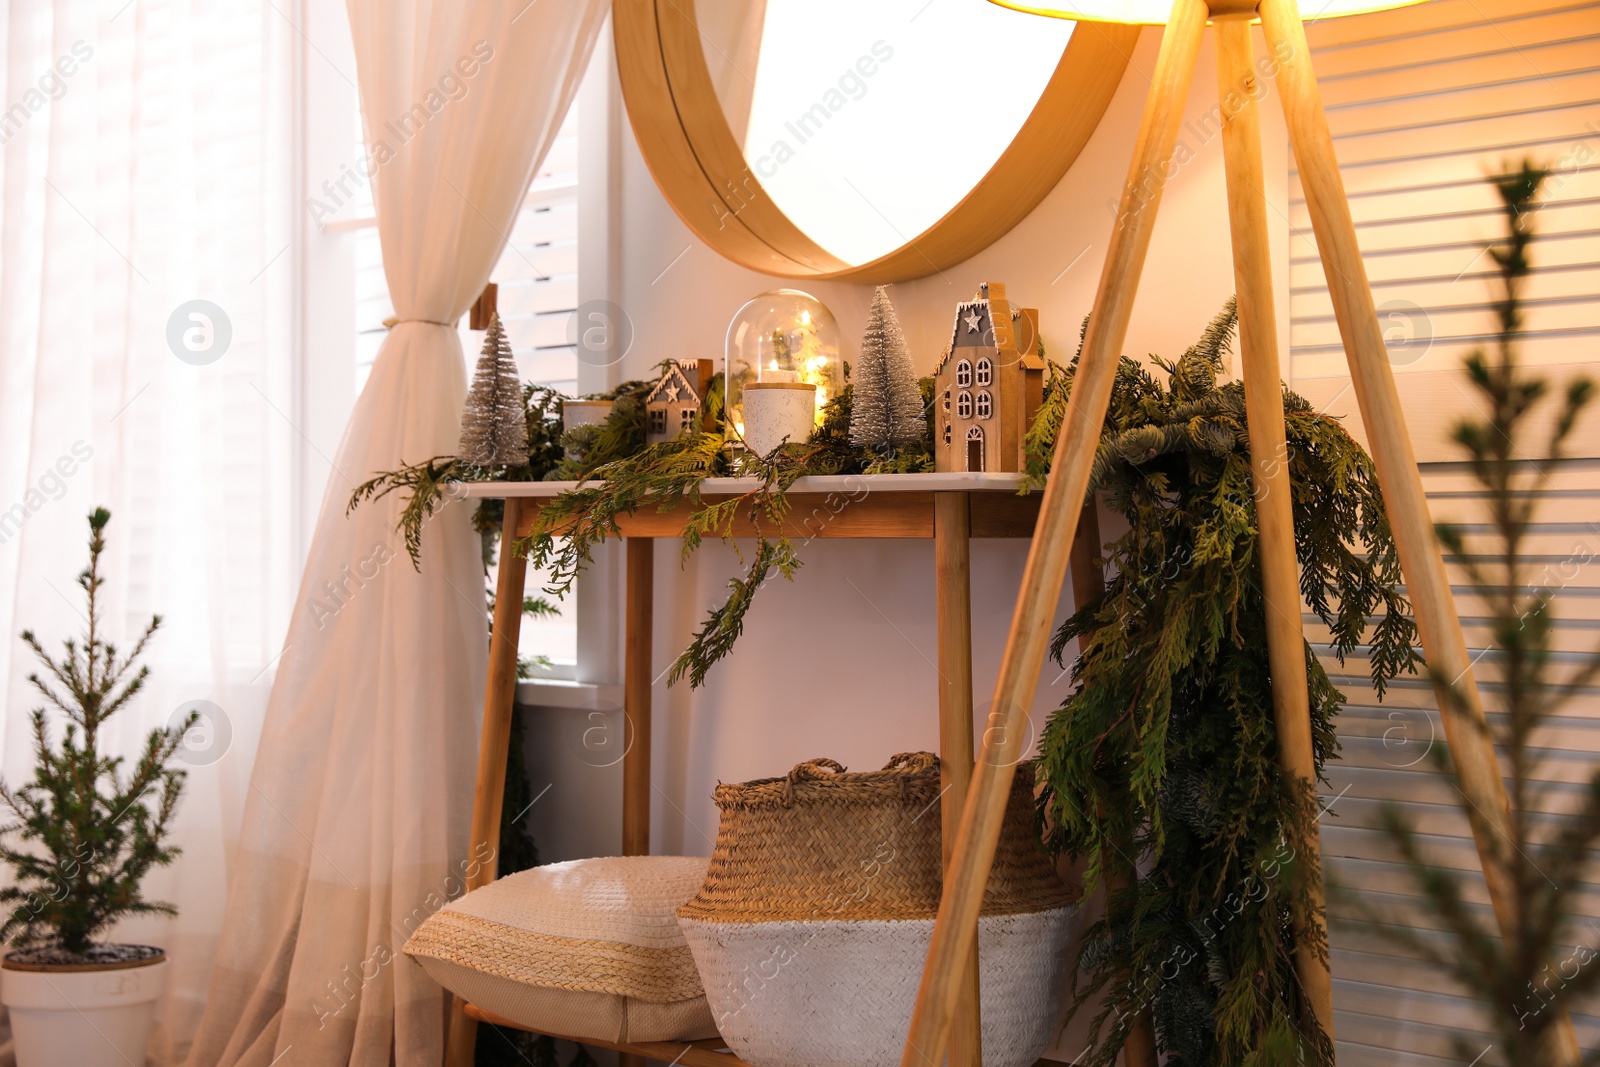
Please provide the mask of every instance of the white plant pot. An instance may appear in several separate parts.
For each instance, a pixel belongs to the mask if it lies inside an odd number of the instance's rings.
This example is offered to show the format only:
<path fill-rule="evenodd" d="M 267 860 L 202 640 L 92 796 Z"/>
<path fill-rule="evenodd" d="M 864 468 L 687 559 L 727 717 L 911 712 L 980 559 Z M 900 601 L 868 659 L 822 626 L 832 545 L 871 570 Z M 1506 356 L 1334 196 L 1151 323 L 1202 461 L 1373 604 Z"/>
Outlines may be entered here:
<path fill-rule="evenodd" d="M 880 1067 L 900 1063 L 935 920 L 832 920 L 725 923 L 679 917 L 679 923 L 696 962 L 718 1030 L 735 1054 L 754 1067 Z M 980 917 L 978 930 L 983 1063 L 987 1067 L 1030 1067 L 1051 1043 L 1069 968 L 1064 952 L 1075 907 L 1065 906 L 1041 912 Z"/>
<path fill-rule="evenodd" d="M 164 956 L 132 966 L 116 965 L 85 969 L 17 970 L 6 964 L 0 975 L 0 1002 L 8 1008 L 18 1067 L 144 1067 L 155 1004 L 164 989 L 169 964 Z"/>
<path fill-rule="evenodd" d="M 746 383 L 742 393 L 743 439 L 747 448 L 764 457 L 786 440 L 799 444 L 809 440 L 815 425 L 816 411 L 816 386 L 810 383 L 761 381 Z"/>

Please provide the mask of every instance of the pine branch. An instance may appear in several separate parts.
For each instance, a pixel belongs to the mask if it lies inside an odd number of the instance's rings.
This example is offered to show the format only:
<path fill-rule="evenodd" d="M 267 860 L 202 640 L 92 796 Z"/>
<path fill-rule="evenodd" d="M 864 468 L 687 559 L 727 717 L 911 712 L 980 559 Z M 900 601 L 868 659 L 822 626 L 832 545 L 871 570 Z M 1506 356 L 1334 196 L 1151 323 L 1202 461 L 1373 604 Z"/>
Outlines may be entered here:
<path fill-rule="evenodd" d="M 1485 496 L 1499 550 L 1492 562 L 1473 558 L 1458 528 L 1441 526 L 1438 538 L 1462 566 L 1468 583 L 1491 608 L 1493 641 L 1502 663 L 1505 716 L 1498 726 L 1486 720 L 1453 679 L 1431 670 L 1445 712 L 1469 732 L 1468 743 L 1492 742 L 1505 753 L 1510 819 L 1505 829 L 1490 825 L 1486 815 L 1463 797 L 1460 807 L 1480 840 L 1490 843 L 1485 865 L 1499 868 L 1513 889 L 1517 926 L 1501 940 L 1470 923 L 1459 880 L 1428 865 L 1418 853 L 1410 825 L 1398 812 L 1390 813 L 1386 829 L 1402 861 L 1452 934 L 1454 955 L 1436 951 L 1422 957 L 1456 975 L 1485 1005 L 1506 1063 L 1521 1067 L 1548 1062 L 1547 1039 L 1555 1020 L 1600 983 L 1600 967 L 1587 966 L 1595 951 L 1569 976 L 1564 969 L 1562 941 L 1572 927 L 1574 898 L 1593 870 L 1594 846 L 1600 839 L 1600 775 L 1590 782 L 1578 808 L 1557 817 L 1553 839 L 1540 846 L 1534 835 L 1548 821 L 1536 813 L 1542 788 L 1536 736 L 1564 700 L 1600 676 L 1600 654 L 1590 657 L 1566 680 L 1553 679 L 1551 593 L 1539 587 L 1526 592 L 1523 542 L 1534 520 L 1534 485 L 1520 474 L 1523 453 L 1516 447 L 1524 421 L 1548 393 L 1545 382 L 1520 374 L 1515 344 L 1522 320 L 1521 285 L 1530 268 L 1533 210 L 1545 173 L 1526 164 L 1496 180 L 1507 222 L 1507 237 L 1489 251 L 1500 269 L 1500 295 L 1494 306 L 1501 325 L 1493 358 L 1479 350 L 1463 362 L 1468 379 L 1480 396 L 1483 418 L 1461 420 L 1452 434 Z M 1558 457 L 1592 395 L 1592 386 L 1580 379 L 1565 392 L 1549 442 L 1550 456 Z M 1440 754 L 1438 771 L 1456 785 L 1454 768 Z M 1561 969 L 1559 988 L 1552 988 L 1552 967 Z"/>

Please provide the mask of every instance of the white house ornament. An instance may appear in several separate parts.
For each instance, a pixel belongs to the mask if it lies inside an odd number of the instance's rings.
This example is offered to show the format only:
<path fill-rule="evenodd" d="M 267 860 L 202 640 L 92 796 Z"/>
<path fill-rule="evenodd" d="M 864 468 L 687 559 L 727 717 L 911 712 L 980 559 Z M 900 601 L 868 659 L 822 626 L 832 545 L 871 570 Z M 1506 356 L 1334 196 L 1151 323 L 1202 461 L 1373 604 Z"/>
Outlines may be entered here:
<path fill-rule="evenodd" d="M 714 361 L 707 359 L 691 361 L 672 361 L 645 400 L 646 444 L 659 444 L 697 427 L 703 399 L 708 391 L 714 371 Z"/>

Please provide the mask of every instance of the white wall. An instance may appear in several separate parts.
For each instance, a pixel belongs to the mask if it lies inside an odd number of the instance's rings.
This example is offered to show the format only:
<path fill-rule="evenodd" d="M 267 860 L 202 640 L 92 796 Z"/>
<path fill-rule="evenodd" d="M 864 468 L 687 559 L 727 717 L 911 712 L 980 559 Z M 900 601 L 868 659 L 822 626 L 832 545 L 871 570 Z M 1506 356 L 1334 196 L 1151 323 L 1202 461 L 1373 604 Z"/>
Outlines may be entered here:
<path fill-rule="evenodd" d="M 933 560 L 930 542 L 818 541 L 804 549 L 805 566 L 792 584 L 778 579 L 761 592 L 735 653 L 716 668 L 702 692 L 656 685 L 654 848 L 659 852 L 709 852 L 718 819 L 708 796 L 716 782 L 779 774 L 800 760 L 827 754 L 856 769 L 876 768 L 896 751 L 937 748 Z M 1095 291 L 1113 216 L 1107 205 L 1120 191 L 1161 35 L 1146 30 L 1103 122 L 1065 178 L 1029 218 L 972 260 L 933 276 L 893 286 L 892 293 L 920 371 L 930 369 L 939 355 L 957 301 L 970 298 L 981 281 L 1005 281 L 1013 303 L 1040 307 L 1046 348 L 1060 362 L 1069 358 Z M 845 335 L 846 357 L 853 359 L 872 289 L 847 283 L 795 283 L 755 274 L 721 258 L 689 233 L 658 192 L 630 134 L 624 132 L 621 305 L 632 319 L 636 337 L 623 376 L 645 376 L 660 358 L 722 358 L 726 323 L 745 300 L 769 288 L 798 284 L 832 308 Z M 1202 52 L 1183 138 L 1196 153 L 1167 188 L 1126 350 L 1179 355 L 1232 291 L 1220 139 L 1202 142 L 1198 121 L 1215 102 L 1215 71 L 1209 39 Z M 709 544 L 680 571 L 674 543 L 657 546 L 655 667 L 663 673 L 739 569 L 733 549 Z M 979 542 L 974 551 L 973 604 L 977 718 L 985 714 L 1026 556 L 1025 542 Z M 1270 99 L 1264 109 L 1269 198 L 1286 203 L 1287 158 L 1278 110 Z M 1061 701 L 1066 681 L 1051 669 L 1040 683 L 1036 722 Z M 1276 247 L 1287 247 L 1287 213 L 1275 210 Z"/>

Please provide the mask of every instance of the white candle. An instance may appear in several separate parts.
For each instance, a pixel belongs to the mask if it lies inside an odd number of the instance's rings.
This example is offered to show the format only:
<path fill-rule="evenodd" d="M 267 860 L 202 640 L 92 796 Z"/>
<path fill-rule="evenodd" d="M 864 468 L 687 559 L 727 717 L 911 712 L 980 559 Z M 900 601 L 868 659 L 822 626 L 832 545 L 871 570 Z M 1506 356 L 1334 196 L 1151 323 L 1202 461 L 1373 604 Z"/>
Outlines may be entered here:
<path fill-rule="evenodd" d="M 747 447 L 760 455 L 766 455 L 784 441 L 799 443 L 809 439 L 813 430 L 816 386 L 805 383 L 776 383 L 765 381 L 746 385 L 743 395 L 743 427 L 741 435 Z"/>

